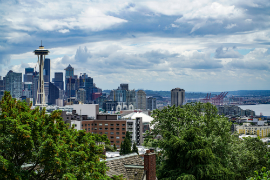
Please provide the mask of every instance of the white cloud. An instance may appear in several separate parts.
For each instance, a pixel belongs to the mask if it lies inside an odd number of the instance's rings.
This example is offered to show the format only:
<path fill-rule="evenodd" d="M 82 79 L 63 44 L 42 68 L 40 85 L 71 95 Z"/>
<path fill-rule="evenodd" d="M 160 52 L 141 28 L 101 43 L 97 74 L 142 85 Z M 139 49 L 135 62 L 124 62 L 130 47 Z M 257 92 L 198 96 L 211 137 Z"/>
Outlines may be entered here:
<path fill-rule="evenodd" d="M 65 33 L 70 32 L 69 29 L 62 29 L 57 32 L 59 32 L 64 34 Z"/>
<path fill-rule="evenodd" d="M 234 24 L 229 24 L 224 28 L 226 29 L 230 29 L 238 25 Z"/>

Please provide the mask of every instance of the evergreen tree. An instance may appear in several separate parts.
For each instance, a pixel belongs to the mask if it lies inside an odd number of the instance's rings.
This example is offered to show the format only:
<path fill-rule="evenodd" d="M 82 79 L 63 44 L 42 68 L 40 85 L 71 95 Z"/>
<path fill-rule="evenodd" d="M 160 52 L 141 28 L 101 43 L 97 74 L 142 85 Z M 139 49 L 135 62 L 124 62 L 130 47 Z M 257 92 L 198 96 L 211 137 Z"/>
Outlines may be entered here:
<path fill-rule="evenodd" d="M 132 152 L 131 149 L 131 144 L 132 146 L 131 142 L 130 137 L 131 139 L 130 134 L 127 130 L 125 140 L 121 143 L 120 152 L 121 156 L 122 155 L 128 154 Z"/>
<path fill-rule="evenodd" d="M 132 152 L 137 152 L 135 153 L 139 154 L 138 151 L 138 147 L 137 149 L 136 145 L 134 141 L 132 148 Z"/>
<path fill-rule="evenodd" d="M 31 180 L 37 179 L 41 180 L 50 179 L 110 179 L 106 174 L 107 168 L 104 161 L 100 161 L 100 158 L 105 158 L 102 154 L 104 147 L 96 145 L 96 141 L 102 141 L 108 143 L 109 141 L 106 135 L 102 136 L 95 134 L 87 133 L 83 130 L 77 131 L 73 126 L 70 130 L 61 117 L 61 111 L 54 111 L 49 115 L 45 114 L 45 108 L 41 111 L 37 108 L 33 110 L 25 103 L 12 98 L 9 92 L 6 91 L 0 103 L 1 112 L 0 117 L 0 179 L 24 179 Z M 24 169 L 25 164 L 31 165 Z"/>
<path fill-rule="evenodd" d="M 117 151 L 117 148 L 115 144 L 114 145 L 113 147 L 114 151 Z"/>

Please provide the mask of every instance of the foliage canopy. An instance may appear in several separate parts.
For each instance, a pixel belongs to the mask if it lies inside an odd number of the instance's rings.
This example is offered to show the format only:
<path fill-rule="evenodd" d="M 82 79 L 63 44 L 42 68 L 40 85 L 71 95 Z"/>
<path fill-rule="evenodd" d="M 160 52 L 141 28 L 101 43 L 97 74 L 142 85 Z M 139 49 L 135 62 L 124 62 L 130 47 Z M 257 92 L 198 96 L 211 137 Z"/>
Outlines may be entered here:
<path fill-rule="evenodd" d="M 0 115 L 0 179 L 37 179 L 41 180 L 54 179 L 111 179 L 106 174 L 107 168 L 104 162 L 100 162 L 100 158 L 105 158 L 102 154 L 104 147 L 96 145 L 96 142 L 109 142 L 106 135 L 102 136 L 95 134 L 86 133 L 84 130 L 77 131 L 74 127 L 68 130 L 68 126 L 63 122 L 61 116 L 61 111 L 54 111 L 49 115 L 45 114 L 45 108 L 41 111 L 37 108 L 33 110 L 30 109 L 31 106 L 27 106 L 25 102 L 18 101 L 12 98 L 9 92 L 5 92 L 0 105 L 2 111 Z"/>
<path fill-rule="evenodd" d="M 146 133 L 145 145 L 158 148 L 161 150 L 157 158 L 157 175 L 158 179 L 168 179 L 172 180 L 189 179 L 208 180 L 225 179 L 229 180 L 236 179 L 245 179 L 253 174 L 254 170 L 267 166 L 267 160 L 264 156 L 268 151 L 266 146 L 259 139 L 251 138 L 240 140 L 237 135 L 232 134 L 231 129 L 231 124 L 226 117 L 217 115 L 217 108 L 209 103 L 190 103 L 181 107 L 169 106 L 160 111 L 156 109 L 153 114 L 154 119 L 151 124 L 154 128 L 149 132 Z M 158 135 L 163 138 L 157 139 Z"/>

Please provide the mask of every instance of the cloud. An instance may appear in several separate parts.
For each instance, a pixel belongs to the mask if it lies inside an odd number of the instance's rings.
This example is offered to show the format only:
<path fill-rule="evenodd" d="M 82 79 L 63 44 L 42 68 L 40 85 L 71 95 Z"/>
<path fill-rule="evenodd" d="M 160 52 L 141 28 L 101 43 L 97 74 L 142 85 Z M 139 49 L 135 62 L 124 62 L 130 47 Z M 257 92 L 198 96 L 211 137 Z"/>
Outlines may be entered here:
<path fill-rule="evenodd" d="M 229 24 L 224 28 L 226 29 L 230 29 L 238 25 L 234 24 Z"/>
<path fill-rule="evenodd" d="M 92 57 L 91 53 L 88 51 L 87 47 L 82 48 L 80 45 L 79 50 L 78 48 L 75 56 L 75 60 L 78 62 L 82 62 L 81 63 L 87 62 L 88 59 Z"/>
<path fill-rule="evenodd" d="M 58 32 L 63 33 L 63 34 L 71 31 L 68 30 L 70 29 L 60 29 L 62 30 L 58 30 Z"/>
<path fill-rule="evenodd" d="M 233 49 L 226 48 L 225 50 L 221 45 L 220 47 L 216 49 L 215 58 L 241 58 L 242 56 L 241 54 L 236 51 L 233 50 L 237 47 L 233 47 Z"/>
<path fill-rule="evenodd" d="M 270 71 L 270 54 L 268 53 L 268 49 L 262 48 L 257 48 L 250 52 L 241 59 L 235 59 L 230 62 L 227 64 L 228 68 L 239 69 L 257 70 L 264 71 L 262 70 Z M 260 73 L 262 73 L 261 71 Z"/>

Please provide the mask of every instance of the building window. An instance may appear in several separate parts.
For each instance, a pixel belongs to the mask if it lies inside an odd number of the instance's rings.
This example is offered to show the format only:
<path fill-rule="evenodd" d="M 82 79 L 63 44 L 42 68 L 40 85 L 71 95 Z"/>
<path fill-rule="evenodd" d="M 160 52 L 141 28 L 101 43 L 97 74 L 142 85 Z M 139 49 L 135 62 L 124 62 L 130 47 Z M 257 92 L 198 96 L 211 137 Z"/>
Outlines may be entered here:
<path fill-rule="evenodd" d="M 77 127 L 77 124 L 75 124 L 75 127 Z"/>
<path fill-rule="evenodd" d="M 87 125 L 90 126 L 90 124 Z"/>
<path fill-rule="evenodd" d="M 119 132 L 116 132 L 117 135 L 119 135 Z"/>
<path fill-rule="evenodd" d="M 93 131 L 93 128 L 92 129 Z"/>
<path fill-rule="evenodd" d="M 83 123 L 82 126 L 83 128 Z"/>
<path fill-rule="evenodd" d="M 125 130 L 125 128 L 122 128 L 122 130 Z"/>
<path fill-rule="evenodd" d="M 88 124 L 85 124 L 85 128 L 87 125 Z"/>
<path fill-rule="evenodd" d="M 114 128 L 109 128 L 112 130 L 114 130 Z"/>
<path fill-rule="evenodd" d="M 116 126 L 119 126 L 119 124 L 116 124 Z"/>
<path fill-rule="evenodd" d="M 95 125 L 96 126 L 97 126 L 96 122 Z"/>
<path fill-rule="evenodd" d="M 122 137 L 122 139 L 125 139 L 125 137 Z"/>
<path fill-rule="evenodd" d="M 111 143 L 114 143 L 114 141 L 111 141 Z"/>
<path fill-rule="evenodd" d="M 102 134 L 102 132 L 98 133 L 101 134 Z"/>
<path fill-rule="evenodd" d="M 90 131 L 90 128 L 88 128 L 88 131 Z"/>
<path fill-rule="evenodd" d="M 116 141 L 116 143 L 120 143 L 120 141 Z"/>
<path fill-rule="evenodd" d="M 116 145 L 116 147 L 121 147 L 118 145 Z"/>
<path fill-rule="evenodd" d="M 119 130 L 119 128 L 116 128 L 116 130 Z"/>
<path fill-rule="evenodd" d="M 102 123 L 100 123 L 99 126 L 102 126 Z"/>
<path fill-rule="evenodd" d="M 102 128 L 99 128 L 99 130 L 102 130 Z"/>
<path fill-rule="evenodd" d="M 105 128 L 105 130 L 108 130 L 108 128 Z"/>
<path fill-rule="evenodd" d="M 97 128 L 94 129 L 97 130 Z"/>
<path fill-rule="evenodd" d="M 105 126 L 108 126 L 108 124 L 105 124 Z"/>
<path fill-rule="evenodd" d="M 112 126 L 114 126 L 114 124 L 109 124 Z"/>
<path fill-rule="evenodd" d="M 122 132 L 123 135 L 125 135 L 125 132 Z"/>
<path fill-rule="evenodd" d="M 114 136 L 109 137 L 112 139 L 114 139 Z"/>
<path fill-rule="evenodd" d="M 105 132 L 105 134 L 108 134 L 108 132 Z"/>
<path fill-rule="evenodd" d="M 114 134 L 114 132 L 110 132 L 110 134 Z"/>
<path fill-rule="evenodd" d="M 122 126 L 125 126 L 125 124 L 122 124 Z"/>
<path fill-rule="evenodd" d="M 85 131 L 87 131 L 87 128 L 85 128 Z"/>
<path fill-rule="evenodd" d="M 116 139 L 120 139 L 121 138 L 117 136 Z"/>

